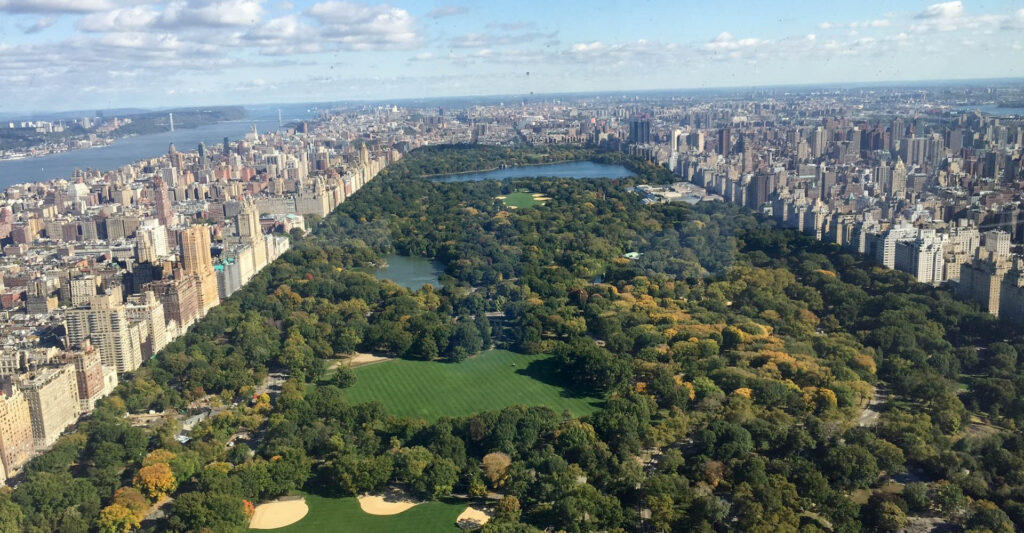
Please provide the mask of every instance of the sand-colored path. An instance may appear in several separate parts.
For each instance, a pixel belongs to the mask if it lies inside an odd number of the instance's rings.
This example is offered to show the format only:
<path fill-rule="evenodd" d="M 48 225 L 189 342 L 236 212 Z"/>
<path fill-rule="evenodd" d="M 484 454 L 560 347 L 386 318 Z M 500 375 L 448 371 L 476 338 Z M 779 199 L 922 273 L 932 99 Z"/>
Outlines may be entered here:
<path fill-rule="evenodd" d="M 362 495 L 357 498 L 361 509 L 368 514 L 377 515 L 395 515 L 403 512 L 423 502 L 414 499 L 401 490 L 394 489 L 382 495 Z"/>
<path fill-rule="evenodd" d="M 249 525 L 250 529 L 277 529 L 294 523 L 305 517 L 309 510 L 304 498 L 284 501 L 273 501 L 256 506 Z"/>
<path fill-rule="evenodd" d="M 460 528 L 469 530 L 479 528 L 488 522 L 491 518 L 492 514 L 489 510 L 477 508 L 469 505 L 456 519 L 456 523 Z"/>

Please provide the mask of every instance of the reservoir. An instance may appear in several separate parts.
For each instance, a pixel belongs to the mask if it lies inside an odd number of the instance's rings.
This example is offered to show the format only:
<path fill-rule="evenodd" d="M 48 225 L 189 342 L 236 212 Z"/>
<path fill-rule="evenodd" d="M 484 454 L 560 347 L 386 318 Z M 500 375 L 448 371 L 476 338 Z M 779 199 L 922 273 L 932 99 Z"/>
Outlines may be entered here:
<path fill-rule="evenodd" d="M 635 174 L 622 165 L 613 165 L 597 163 L 590 161 L 573 161 L 569 162 L 529 166 L 510 167 L 481 172 L 454 174 L 434 178 L 435 181 L 450 183 L 489 180 L 501 180 L 519 178 L 552 177 L 557 178 L 590 179 L 610 179 L 635 177 Z"/>
<path fill-rule="evenodd" d="M 166 154 L 172 142 L 180 152 L 196 150 L 200 142 L 205 142 L 208 152 L 220 152 L 224 137 L 228 137 L 232 141 L 239 140 L 255 126 L 260 133 L 279 130 L 278 106 L 251 106 L 246 108 L 247 118 L 240 120 L 210 124 L 194 128 L 128 137 L 118 139 L 108 146 L 76 150 L 43 156 L 14 160 L 0 161 L 0 190 L 15 184 L 70 177 L 75 169 L 113 170 L 134 162 Z M 283 124 L 315 117 L 317 112 L 314 108 L 307 108 L 305 104 L 280 105 Z"/>
<path fill-rule="evenodd" d="M 399 285 L 414 291 L 429 283 L 435 287 L 440 287 L 439 277 L 444 271 L 444 266 L 438 262 L 422 257 L 414 257 L 393 254 L 386 256 L 387 266 L 382 268 L 368 269 L 360 269 L 373 275 L 380 280 L 388 279 Z"/>

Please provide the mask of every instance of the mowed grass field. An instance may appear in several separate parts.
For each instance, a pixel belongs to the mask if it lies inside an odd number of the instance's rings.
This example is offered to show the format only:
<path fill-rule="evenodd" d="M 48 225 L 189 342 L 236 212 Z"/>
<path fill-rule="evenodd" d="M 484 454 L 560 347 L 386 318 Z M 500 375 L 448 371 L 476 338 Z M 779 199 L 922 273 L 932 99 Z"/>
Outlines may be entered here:
<path fill-rule="evenodd" d="M 452 533 L 460 531 L 455 522 L 457 517 L 466 508 L 467 503 L 430 502 L 421 504 L 396 515 L 385 516 L 373 515 L 363 512 L 356 498 L 352 497 L 338 498 L 327 498 L 315 495 L 306 495 L 306 502 L 309 507 L 309 513 L 296 523 L 270 531 L 285 533 L 326 533 L 330 532 L 349 533 Z"/>
<path fill-rule="evenodd" d="M 577 416 L 592 413 L 600 407 L 601 400 L 597 398 L 573 396 L 555 383 L 544 367 L 549 355 L 524 355 L 502 350 L 490 350 L 459 363 L 415 361 L 397 359 L 356 368 L 356 384 L 345 390 L 346 399 L 353 403 L 380 401 L 388 413 L 401 416 L 419 417 L 432 421 L 442 416 L 456 417 L 470 415 L 477 412 L 496 410 L 512 405 L 547 406 L 560 413 L 566 410 Z"/>
<path fill-rule="evenodd" d="M 519 209 L 527 208 L 543 204 L 543 202 L 535 200 L 530 192 L 517 191 L 506 195 L 504 201 L 505 205 L 511 207 L 515 207 Z"/>

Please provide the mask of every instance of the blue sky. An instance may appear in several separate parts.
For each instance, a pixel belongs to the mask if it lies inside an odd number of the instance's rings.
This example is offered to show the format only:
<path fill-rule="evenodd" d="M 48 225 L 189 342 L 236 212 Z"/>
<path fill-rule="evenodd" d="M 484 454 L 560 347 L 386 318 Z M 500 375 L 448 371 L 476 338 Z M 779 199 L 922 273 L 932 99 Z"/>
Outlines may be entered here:
<path fill-rule="evenodd" d="M 399 98 L 499 94 L 1006 77 L 1024 77 L 1024 1 L 879 2 L 813 1 L 578 1 L 574 0 L 353 2 L 337 0 L 0 0 L 0 112 L 43 110 Z"/>

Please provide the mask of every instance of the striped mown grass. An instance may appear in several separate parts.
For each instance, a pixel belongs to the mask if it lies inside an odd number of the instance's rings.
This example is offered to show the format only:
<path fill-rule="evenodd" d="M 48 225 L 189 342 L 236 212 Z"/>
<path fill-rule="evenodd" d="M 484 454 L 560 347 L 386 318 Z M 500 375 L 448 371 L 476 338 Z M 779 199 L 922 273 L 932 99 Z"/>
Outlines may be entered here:
<path fill-rule="evenodd" d="M 575 396 L 556 384 L 545 364 L 549 355 L 524 355 L 502 350 L 490 350 L 459 363 L 394 360 L 356 368 L 356 384 L 345 391 L 346 399 L 353 403 L 380 401 L 388 413 L 402 416 L 419 417 L 432 421 L 442 416 L 456 417 L 470 415 L 477 412 L 498 410 L 511 405 L 547 406 L 560 413 L 567 410 L 576 416 L 592 413 L 600 407 L 601 399 Z"/>

